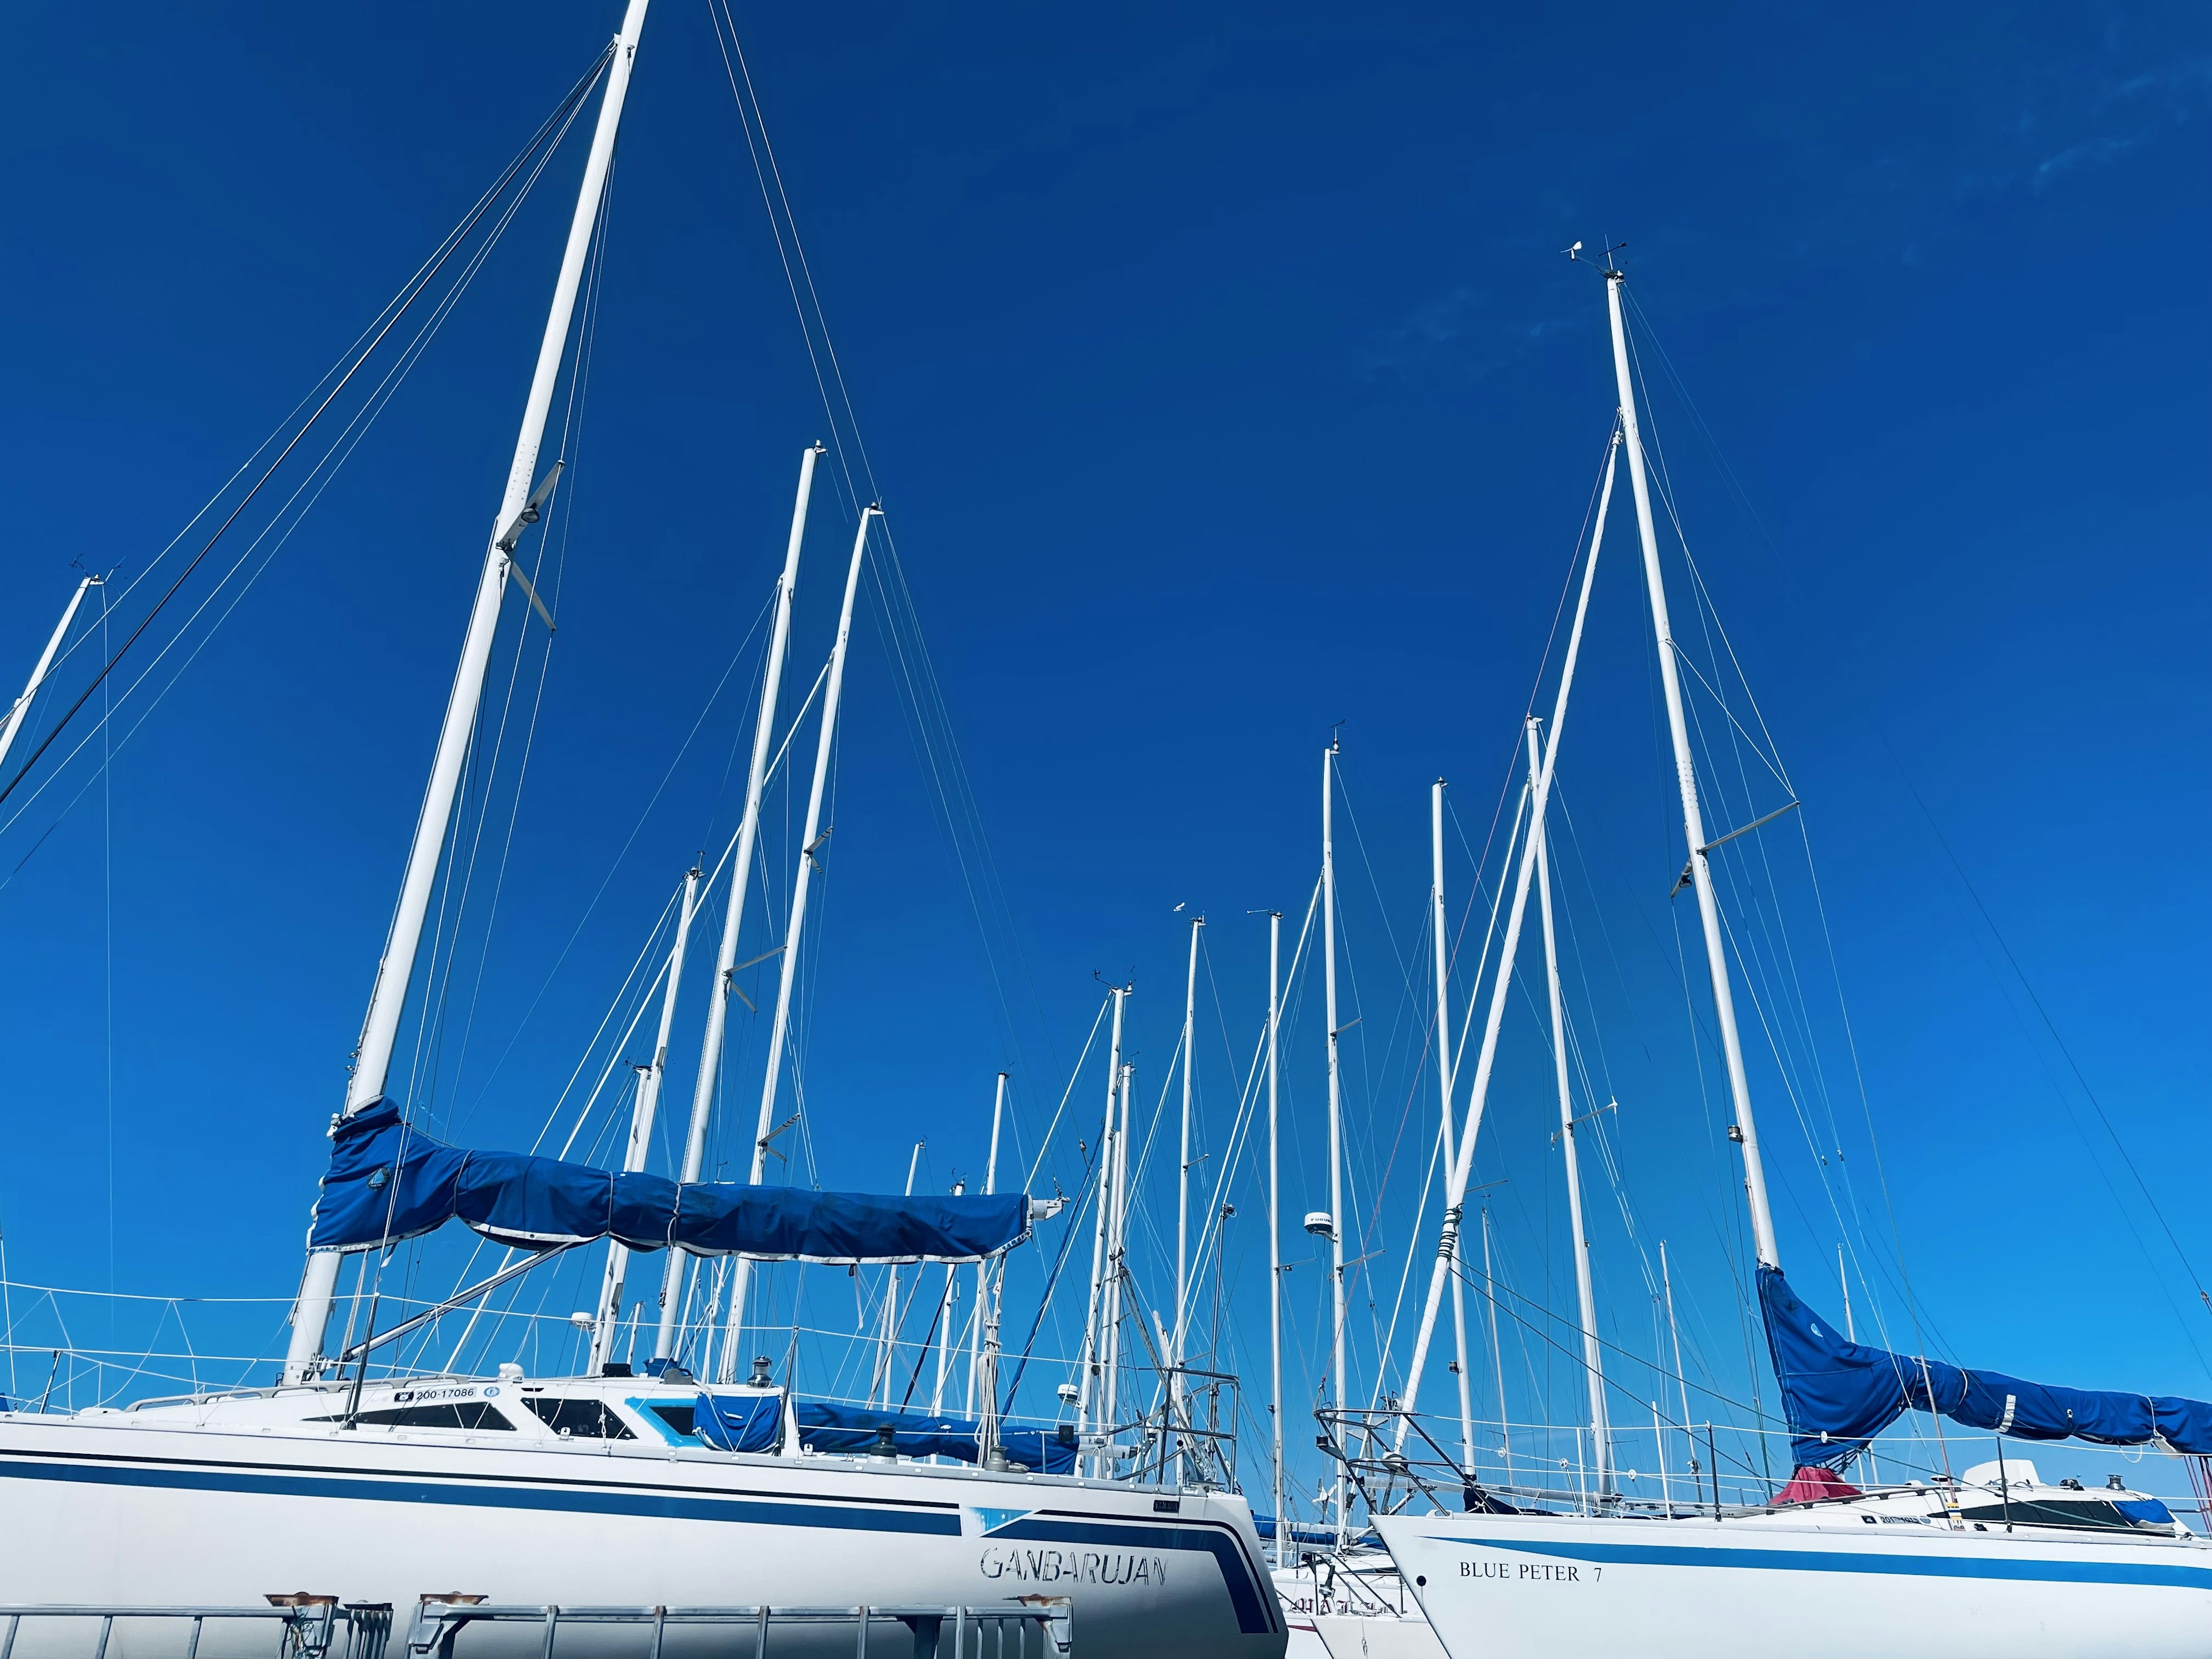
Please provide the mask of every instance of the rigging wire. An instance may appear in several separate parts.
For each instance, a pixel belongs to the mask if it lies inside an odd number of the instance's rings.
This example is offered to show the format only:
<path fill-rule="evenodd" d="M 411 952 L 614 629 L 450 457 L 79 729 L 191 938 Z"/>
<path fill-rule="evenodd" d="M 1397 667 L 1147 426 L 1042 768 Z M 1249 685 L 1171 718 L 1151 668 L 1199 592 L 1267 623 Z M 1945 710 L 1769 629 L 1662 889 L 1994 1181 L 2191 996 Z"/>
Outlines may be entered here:
<path fill-rule="evenodd" d="M 157 617 L 369 358 L 459 246 L 461 238 L 483 217 L 499 191 L 519 173 L 530 153 L 528 148 L 509 165 L 493 191 L 482 197 L 423 271 L 419 271 L 402 290 L 402 301 L 329 392 L 161 597 L 13 775 L 0 788 L 0 803 L 4 803 L 97 690 L 105 684 L 117 665 Z M 539 131 L 540 138 L 555 127 L 556 118 L 572 114 L 612 56 L 610 46 Z"/>

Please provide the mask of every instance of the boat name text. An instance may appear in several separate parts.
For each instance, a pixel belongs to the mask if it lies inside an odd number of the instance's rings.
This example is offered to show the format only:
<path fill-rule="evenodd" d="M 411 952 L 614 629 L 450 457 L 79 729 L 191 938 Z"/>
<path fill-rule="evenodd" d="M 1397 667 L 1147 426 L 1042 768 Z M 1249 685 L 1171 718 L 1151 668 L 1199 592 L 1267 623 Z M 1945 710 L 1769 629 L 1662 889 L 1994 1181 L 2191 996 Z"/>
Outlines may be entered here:
<path fill-rule="evenodd" d="M 981 1576 L 992 1581 L 1005 1578 L 1027 1583 L 1067 1583 L 1117 1585 L 1140 1583 L 1163 1588 L 1165 1583 L 1164 1563 L 1161 1556 L 1127 1552 L 1064 1549 L 1048 1547 L 985 1547 L 978 1559 Z"/>

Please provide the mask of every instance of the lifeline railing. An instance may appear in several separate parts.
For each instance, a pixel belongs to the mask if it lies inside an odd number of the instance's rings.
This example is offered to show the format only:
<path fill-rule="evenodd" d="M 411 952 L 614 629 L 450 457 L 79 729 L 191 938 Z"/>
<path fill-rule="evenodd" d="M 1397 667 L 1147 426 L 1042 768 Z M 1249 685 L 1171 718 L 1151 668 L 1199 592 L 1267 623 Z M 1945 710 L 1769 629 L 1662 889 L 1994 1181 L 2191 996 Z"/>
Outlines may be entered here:
<path fill-rule="evenodd" d="M 182 1659 L 197 1659 L 208 1624 L 264 1623 L 276 1626 L 276 1659 L 326 1659 L 342 1623 L 345 1630 L 344 1659 L 381 1659 L 392 1619 L 390 1604 L 356 1603 L 341 1607 L 336 1597 L 306 1594 L 267 1597 L 267 1605 L 254 1607 L 49 1604 L 0 1604 L 0 1659 L 11 1659 L 27 1620 L 98 1621 L 90 1659 L 106 1659 L 118 1620 L 183 1624 Z"/>
<path fill-rule="evenodd" d="M 1072 1604 L 1066 1597 L 1026 1597 L 1015 1606 L 878 1605 L 837 1607 L 606 1607 L 495 1604 L 471 1598 L 425 1595 L 421 1601 L 407 1638 L 408 1653 L 421 1659 L 454 1659 L 455 1640 L 467 1626 L 477 1623 L 536 1625 L 543 1629 L 541 1659 L 554 1659 L 560 1630 L 583 1626 L 650 1628 L 649 1659 L 660 1659 L 664 1636 L 672 1628 L 750 1629 L 755 1637 L 750 1659 L 766 1659 L 772 1632 L 794 1626 L 854 1625 L 855 1632 L 854 1659 L 869 1659 L 872 1627 L 896 1621 L 911 1632 L 910 1659 L 1072 1659 Z M 908 1659 L 907 1655 L 878 1646 L 878 1659 Z M 945 1644 L 946 1625 L 951 1626 L 950 1646 Z"/>

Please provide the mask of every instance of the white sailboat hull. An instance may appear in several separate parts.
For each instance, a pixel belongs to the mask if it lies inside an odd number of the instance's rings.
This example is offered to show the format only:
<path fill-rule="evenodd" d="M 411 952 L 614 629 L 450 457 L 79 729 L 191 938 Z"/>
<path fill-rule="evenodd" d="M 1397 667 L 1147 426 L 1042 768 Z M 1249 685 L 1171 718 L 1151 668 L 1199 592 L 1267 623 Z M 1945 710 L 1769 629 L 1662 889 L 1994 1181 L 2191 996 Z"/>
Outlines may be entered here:
<path fill-rule="evenodd" d="M 1378 1528 L 1451 1659 L 1863 1659 L 1866 1654 L 1923 1649 L 1955 1659 L 2199 1659 L 2212 1654 L 2212 1548 L 2195 1537 L 2044 1538 L 1927 1526 L 1817 1527 L 1780 1517 L 1653 1520 L 1536 1516 L 1468 1516 L 1379 1519 Z"/>
<path fill-rule="evenodd" d="M 1340 1555 L 1312 1558 L 1297 1565 L 1276 1569 L 1273 1581 L 1291 1632 L 1287 1659 L 1447 1659 L 1444 1651 L 1387 1554 L 1370 1548 L 1356 1548 Z"/>
<path fill-rule="evenodd" d="M 836 1457 L 780 1457 L 587 1443 L 492 1446 L 473 1439 L 163 1425 L 122 1413 L 71 1419 L 0 1414 L 0 1602 L 258 1603 L 264 1594 L 301 1589 L 393 1605 L 403 1623 L 424 1593 L 461 1591 L 508 1603 L 710 1605 L 991 1604 L 1033 1595 L 1070 1597 L 1085 1659 L 1281 1659 L 1285 1631 L 1244 1501 L 1231 1496 L 1114 1487 L 1106 1483 Z M 563 1634 L 561 1659 L 632 1653 L 635 1632 Z M 14 1659 L 64 1651 L 64 1638 L 26 1625 Z M 465 1639 L 481 1656 L 538 1636 L 482 1628 Z M 850 1655 L 852 1631 L 818 1638 Z M 65 1651 L 82 1659 L 84 1632 L 69 1634 Z"/>

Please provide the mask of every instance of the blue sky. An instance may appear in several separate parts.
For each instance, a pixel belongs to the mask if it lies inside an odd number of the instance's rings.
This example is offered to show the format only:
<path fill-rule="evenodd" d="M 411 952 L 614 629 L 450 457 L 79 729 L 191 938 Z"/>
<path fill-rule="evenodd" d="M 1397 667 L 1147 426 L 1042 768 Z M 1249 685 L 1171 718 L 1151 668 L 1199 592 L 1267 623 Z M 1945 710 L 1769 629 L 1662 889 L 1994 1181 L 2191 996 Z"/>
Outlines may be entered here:
<path fill-rule="evenodd" d="M 1127 979 L 1144 1111 L 1164 1082 L 1180 1018 L 1185 920 L 1208 915 L 1203 1145 L 1225 1156 L 1237 1079 L 1262 1007 L 1265 908 L 1302 915 L 1317 860 L 1318 756 L 1342 721 L 1352 845 L 1342 845 L 1354 1183 L 1380 1249 L 1358 1297 L 1355 1385 L 1373 1388 L 1433 1075 L 1417 1078 L 1429 783 L 1480 846 L 1510 765 L 1613 404 L 1601 291 L 1559 249 L 1626 242 L 1684 530 L 1805 811 L 1865 1110 L 1832 990 L 1808 994 L 1868 1213 L 1901 1255 L 1943 1352 L 2058 1382 L 2212 1390 L 2212 1320 L 2190 1269 L 2212 1273 L 2188 1173 L 2206 1152 L 2207 704 L 2199 398 L 2212 43 L 2197 9 L 1127 9 L 1079 27 L 1019 11 L 738 12 L 745 48 L 975 797 L 1004 908 L 979 929 L 872 585 L 857 629 L 803 1048 L 815 1178 L 872 1188 L 980 1172 L 994 1073 L 1012 1072 L 1020 1145 L 1033 1152 L 1091 1024 L 1095 976 Z M 580 149 L 573 142 L 316 509 L 111 763 L 94 744 L 0 838 L 0 1202 L 13 1277 L 155 1294 L 286 1295 L 452 668 L 483 526 L 496 500 Z M 72 564 L 139 571 L 264 437 L 539 122 L 617 20 L 606 5 L 467 8 L 429 36 L 343 9 L 58 13 L 1 120 L 0 661 L 27 667 L 74 580 Z M 728 763 L 801 447 L 827 430 L 705 8 L 664 0 L 649 21 L 625 132 L 578 462 L 568 486 L 559 629 L 488 948 L 478 906 L 425 1101 L 482 1145 L 537 1133 L 682 870 L 734 817 Z M 1581 864 L 1563 897 L 1594 987 L 1576 1017 L 1610 1071 L 1634 1240 L 1608 1195 L 1595 1243 L 1620 1341 L 1650 1351 L 1639 1246 L 1670 1240 L 1717 1386 L 1741 1381 L 1726 1162 L 1712 1148 L 1662 894 L 1681 856 L 1656 762 L 1647 623 L 1617 515 L 1574 726 L 1560 761 Z M 1556 1313 L 1570 1308 L 1542 1032 L 1510 1024 L 1484 1176 L 1518 1288 Z M 1793 1114 L 1767 1091 L 1784 1249 L 1801 1283 L 1833 1259 L 1818 1164 Z M 1286 1211 L 1322 1206 L 1319 985 L 1310 987 L 1288 1049 Z M 849 519 L 818 499 L 793 678 L 825 650 Z M 1257 1189 L 1240 1174 L 1231 1226 L 1234 1358 L 1257 1389 Z M 1516 1413 L 1572 1411 L 1575 1380 L 1537 1355 L 1508 1387 Z M 1319 1274 L 1291 1277 L 1295 1411 L 1309 1397 Z M 543 635 L 522 635 L 517 739 L 529 726 Z M 1793 888 L 1792 934 L 1825 975 L 1827 944 Z M 1153 1227 L 1172 1226 L 1157 1157 L 1146 1177 Z M 759 1034 L 735 1041 L 748 1118 Z M 1095 1064 L 1073 1096 L 1095 1135 Z"/>

